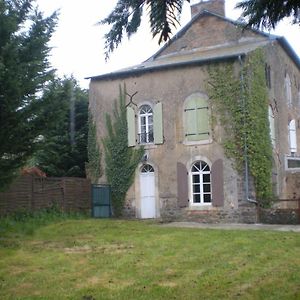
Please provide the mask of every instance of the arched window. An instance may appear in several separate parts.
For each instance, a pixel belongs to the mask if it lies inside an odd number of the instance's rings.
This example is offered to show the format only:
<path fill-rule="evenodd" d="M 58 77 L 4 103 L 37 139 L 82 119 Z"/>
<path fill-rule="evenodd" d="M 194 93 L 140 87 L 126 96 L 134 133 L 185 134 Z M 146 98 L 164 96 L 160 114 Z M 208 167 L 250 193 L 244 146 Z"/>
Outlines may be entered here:
<path fill-rule="evenodd" d="M 141 173 L 153 173 L 154 171 L 153 167 L 151 165 L 147 164 L 146 164 L 142 166 L 141 169 Z"/>
<path fill-rule="evenodd" d="M 294 119 L 289 122 L 288 131 L 289 129 L 289 144 L 290 152 L 292 153 L 296 153 L 297 151 L 297 146 L 296 129 L 296 123 Z"/>
<path fill-rule="evenodd" d="M 196 93 L 188 97 L 185 102 L 184 109 L 184 125 L 185 137 L 186 141 L 199 141 L 208 140 L 210 135 L 209 124 L 209 113 L 208 100 L 206 96 L 200 93 Z"/>
<path fill-rule="evenodd" d="M 211 202 L 211 173 L 209 165 L 206 162 L 202 161 L 197 161 L 192 165 L 191 172 L 191 185 L 192 203 L 195 204 L 210 204 Z"/>
<path fill-rule="evenodd" d="M 153 111 L 150 105 L 142 105 L 139 110 L 139 142 L 143 144 L 148 143 L 153 143 L 154 141 L 153 128 Z"/>
<path fill-rule="evenodd" d="M 288 74 L 286 74 L 285 81 L 285 89 L 287 102 L 288 106 L 291 106 L 292 104 L 292 95 L 291 86 L 291 82 L 290 78 Z"/>
<path fill-rule="evenodd" d="M 269 120 L 270 132 L 270 136 L 273 147 L 275 146 L 275 122 L 274 113 L 273 109 L 271 105 L 269 105 L 268 114 Z"/>

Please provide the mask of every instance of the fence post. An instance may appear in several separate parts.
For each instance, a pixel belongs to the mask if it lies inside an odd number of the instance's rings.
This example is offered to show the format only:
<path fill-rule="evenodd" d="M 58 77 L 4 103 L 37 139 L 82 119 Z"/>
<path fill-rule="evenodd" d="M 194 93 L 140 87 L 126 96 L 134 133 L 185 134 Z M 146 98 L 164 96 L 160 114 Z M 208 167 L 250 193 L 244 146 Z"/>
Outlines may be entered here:
<path fill-rule="evenodd" d="M 298 224 L 300 224 L 300 198 L 298 198 Z"/>

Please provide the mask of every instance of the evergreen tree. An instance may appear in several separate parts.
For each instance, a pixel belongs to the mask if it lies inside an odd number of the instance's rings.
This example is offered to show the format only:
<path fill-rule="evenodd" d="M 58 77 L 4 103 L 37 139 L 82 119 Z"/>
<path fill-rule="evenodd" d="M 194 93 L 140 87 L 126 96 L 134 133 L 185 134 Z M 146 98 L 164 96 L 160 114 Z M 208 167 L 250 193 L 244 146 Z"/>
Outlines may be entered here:
<path fill-rule="evenodd" d="M 190 2 L 190 0 L 118 0 L 114 10 L 104 19 L 99 24 L 111 25 L 111 29 L 105 36 L 105 48 L 106 60 L 108 57 L 121 42 L 124 34 L 129 37 L 138 30 L 141 23 L 141 18 L 145 9 L 148 13 L 152 36 L 160 35 L 159 44 L 163 41 L 167 41 L 170 37 L 174 28 L 178 25 L 184 2 Z M 286 17 L 292 16 L 295 23 L 300 23 L 300 0 L 289 0 L 285 1 L 279 0 L 245 0 L 240 2 L 237 6 L 243 10 L 242 16 L 247 17 L 248 21 L 248 26 L 274 28 L 279 21 Z"/>
<path fill-rule="evenodd" d="M 172 31 L 172 27 L 176 29 L 176 25 L 179 25 L 179 17 L 182 11 L 183 4 L 185 1 L 190 2 L 190 0 L 118 0 L 117 4 L 113 11 L 109 14 L 110 15 L 99 23 L 104 24 L 111 25 L 111 29 L 105 36 L 105 49 L 106 59 L 108 59 L 110 54 L 121 42 L 125 31 L 128 37 L 137 31 L 141 23 L 141 18 L 145 9 L 149 12 L 149 20 L 153 37 L 158 34 L 160 35 L 159 44 L 163 41 L 167 41 L 170 37 Z"/>
<path fill-rule="evenodd" d="M 88 161 L 86 165 L 86 169 L 88 173 L 88 177 L 90 178 L 92 183 L 97 183 L 98 179 L 100 178 L 102 174 L 101 161 L 101 154 L 98 142 L 97 143 L 96 125 L 94 121 L 91 113 L 89 113 L 88 126 L 89 126 L 88 131 L 88 149 L 87 147 L 88 153 L 87 152 L 88 157 Z"/>
<path fill-rule="evenodd" d="M 19 168 L 24 165 L 34 152 L 37 143 L 37 139 L 46 121 L 41 115 L 41 110 L 43 106 L 43 101 L 38 95 L 44 84 L 52 75 L 48 59 L 48 55 L 50 50 L 48 43 L 54 30 L 56 22 L 56 13 L 45 19 L 42 14 L 32 6 L 32 0 L 0 0 L 0 189 L 4 189 L 18 173 Z"/>
<path fill-rule="evenodd" d="M 52 80 L 45 89 L 43 98 L 44 100 L 44 114 L 55 121 L 48 124 L 44 124 L 44 128 L 38 150 L 34 157 L 34 164 L 36 165 L 49 176 L 58 176 L 85 177 L 85 164 L 87 160 L 88 117 L 88 94 L 86 90 L 81 89 L 74 78 L 65 78 Z"/>
<path fill-rule="evenodd" d="M 245 0 L 238 3 L 236 7 L 243 10 L 242 16 L 247 18 L 247 26 L 252 26 L 258 29 L 263 28 L 274 29 L 277 24 L 281 20 L 286 17 L 293 17 L 293 23 L 300 23 L 300 0 L 289 0 L 285 1 L 279 0 L 271 0 L 267 1 L 257 0 Z"/>

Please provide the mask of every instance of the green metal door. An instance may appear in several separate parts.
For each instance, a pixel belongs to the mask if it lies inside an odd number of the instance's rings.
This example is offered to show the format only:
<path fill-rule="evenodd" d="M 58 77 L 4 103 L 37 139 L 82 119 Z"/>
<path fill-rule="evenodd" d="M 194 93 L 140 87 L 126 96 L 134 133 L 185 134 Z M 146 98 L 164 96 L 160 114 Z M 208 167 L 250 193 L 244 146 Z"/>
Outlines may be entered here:
<path fill-rule="evenodd" d="M 110 186 L 108 185 L 93 184 L 92 187 L 92 217 L 97 218 L 107 218 L 111 216 L 111 197 Z"/>

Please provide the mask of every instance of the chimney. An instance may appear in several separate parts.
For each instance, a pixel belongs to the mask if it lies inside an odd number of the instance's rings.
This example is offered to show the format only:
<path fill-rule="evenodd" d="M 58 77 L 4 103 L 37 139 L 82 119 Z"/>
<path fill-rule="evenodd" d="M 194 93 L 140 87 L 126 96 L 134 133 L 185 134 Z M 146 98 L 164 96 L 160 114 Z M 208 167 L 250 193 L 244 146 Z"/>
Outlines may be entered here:
<path fill-rule="evenodd" d="M 204 10 L 211 11 L 209 12 L 215 13 L 222 16 L 225 16 L 225 0 L 201 0 L 200 2 L 195 4 L 191 5 L 191 16 L 192 18 L 197 14 L 203 11 Z"/>

